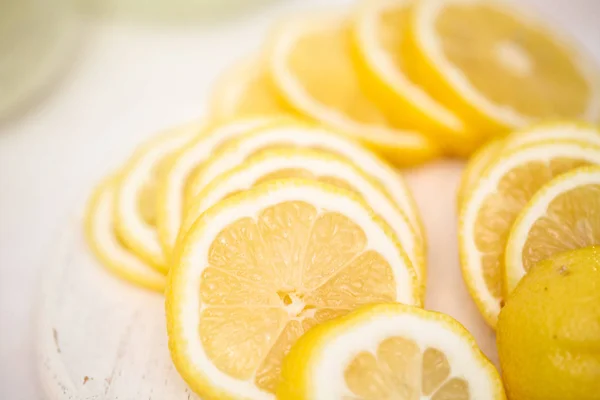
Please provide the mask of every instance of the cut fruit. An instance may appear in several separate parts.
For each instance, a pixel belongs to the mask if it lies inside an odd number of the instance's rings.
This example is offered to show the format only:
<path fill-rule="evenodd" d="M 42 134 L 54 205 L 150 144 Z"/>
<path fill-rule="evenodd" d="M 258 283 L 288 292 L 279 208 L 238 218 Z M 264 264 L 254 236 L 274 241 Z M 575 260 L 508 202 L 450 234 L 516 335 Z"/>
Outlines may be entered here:
<path fill-rule="evenodd" d="M 217 152 L 229 141 L 235 138 L 248 133 L 260 127 L 265 127 L 279 120 L 275 118 L 259 117 L 254 117 L 235 120 L 211 127 L 202 132 L 199 137 L 174 154 L 170 159 L 159 179 L 157 195 L 157 224 L 160 240 L 165 253 L 169 258 L 176 241 L 185 207 L 185 195 L 188 183 L 213 153 Z"/>
<path fill-rule="evenodd" d="M 238 116 L 259 115 L 269 115 L 287 113 L 292 111 L 281 98 L 269 75 L 261 57 L 257 55 L 243 59 L 222 74 L 213 88 L 210 97 L 211 116 L 221 119 L 227 119 Z"/>
<path fill-rule="evenodd" d="M 467 132 L 467 128 L 459 118 L 450 110 L 430 96 L 421 86 L 412 81 L 406 73 L 406 60 L 400 50 L 404 45 L 409 22 L 409 15 L 413 0 L 367 0 L 361 2 L 354 13 L 352 32 L 355 48 L 355 63 L 366 84 L 365 89 L 376 104 L 387 112 L 393 119 L 398 118 L 396 123 L 422 130 L 435 140 L 442 143 L 447 147 L 472 147 L 477 138 Z"/>
<path fill-rule="evenodd" d="M 85 219 L 85 226 L 86 238 L 90 247 L 96 256 L 108 270 L 123 279 L 133 284 L 163 293 L 166 280 L 164 275 L 154 269 L 139 258 L 126 247 L 119 238 L 114 228 L 113 219 L 114 215 L 113 211 L 114 203 L 115 178 L 111 177 L 106 179 L 97 187 L 89 203 Z"/>
<path fill-rule="evenodd" d="M 191 388 L 203 398 L 226 398 L 271 399 L 279 380 L 282 359 L 296 340 L 309 328 L 332 318 L 343 315 L 362 304 L 395 301 L 420 306 L 420 288 L 414 271 L 390 227 L 375 214 L 355 193 L 316 181 L 291 179 L 265 183 L 221 201 L 202 215 L 185 238 L 176 261 L 172 266 L 166 293 L 166 311 L 170 350 L 175 366 Z"/>
<path fill-rule="evenodd" d="M 555 29 L 501 1 L 475 0 L 425 0 L 415 3 L 410 32 L 410 55 L 413 61 L 411 65 L 420 82 L 437 98 L 447 104 L 452 104 L 453 110 L 470 124 L 493 131 L 523 126 L 537 120 L 559 117 L 595 121 L 600 117 L 600 80 L 597 66 L 572 43 L 555 33 Z"/>
<path fill-rule="evenodd" d="M 287 178 L 295 178 L 312 179 L 350 190 L 361 196 L 378 215 L 390 225 L 407 254 L 416 272 L 424 294 L 426 281 L 426 262 L 420 240 L 404 214 L 387 193 L 380 183 L 345 158 L 328 151 L 297 148 L 283 148 L 268 150 L 250 158 L 240 165 L 217 177 L 196 197 L 186 212 L 186 218 L 195 222 L 202 213 L 223 199 L 233 194 L 247 190 L 257 185 L 268 181 Z"/>
<path fill-rule="evenodd" d="M 348 23 L 339 17 L 306 17 L 289 20 L 274 33 L 269 53 L 269 67 L 275 83 L 284 98 L 299 112 L 325 124 L 331 126 L 360 141 L 389 159 L 393 164 L 407 166 L 433 159 L 439 152 L 438 147 L 435 143 L 418 132 L 409 131 L 394 125 L 387 115 L 367 98 L 359 83 L 359 76 L 353 65 Z"/>
<path fill-rule="evenodd" d="M 200 194 L 203 189 L 217 177 L 245 161 L 249 157 L 269 149 L 284 147 L 299 147 L 319 149 L 332 152 L 348 159 L 380 183 L 407 217 L 419 238 L 421 245 L 425 246 L 425 234 L 418 209 L 410 191 L 400 174 L 372 153 L 364 149 L 357 143 L 344 136 L 324 128 L 291 122 L 282 122 L 263 129 L 239 139 L 222 149 L 222 153 L 214 157 L 205 164 L 201 172 L 189 182 L 189 194 L 192 198 Z M 189 225 L 182 229 L 187 230 Z"/>
<path fill-rule="evenodd" d="M 463 276 L 471 295 L 488 324 L 494 328 L 502 305 L 502 282 L 504 254 L 508 233 L 518 215 L 529 201 L 540 188 L 555 177 L 577 167 L 600 164 L 600 148 L 571 141 L 555 141 L 550 143 L 542 142 L 519 148 L 497 157 L 485 171 L 484 175 L 468 196 L 460 212 L 459 233 L 459 247 Z"/>
<path fill-rule="evenodd" d="M 482 175 L 485 169 L 492 161 L 502 153 L 506 153 L 519 147 L 538 142 L 546 142 L 570 140 L 597 146 L 600 146 L 600 130 L 592 125 L 579 122 L 554 122 L 538 124 L 525 129 L 519 130 L 511 134 L 503 140 L 499 139 L 492 141 L 485 145 L 476 152 L 469 161 L 463 175 L 459 191 L 458 200 L 459 207 Z"/>
<path fill-rule="evenodd" d="M 510 232 L 507 243 L 505 261 L 505 295 L 511 293 L 524 275 L 538 262 L 551 258 L 554 254 L 600 244 L 600 167 L 583 167 L 562 175 L 551 181 L 537 192 L 535 196 L 529 201 L 517 218 Z"/>
<path fill-rule="evenodd" d="M 157 213 L 156 205 L 158 185 L 161 175 L 170 161 L 170 157 L 189 142 L 202 131 L 202 125 L 197 122 L 193 122 L 178 128 L 172 129 L 151 140 L 138 148 L 124 168 L 117 181 L 114 212 L 116 229 L 119 235 L 131 250 L 164 274 L 168 271 L 165 255 L 158 237 L 158 233 L 156 225 Z"/>
<path fill-rule="evenodd" d="M 411 399 L 454 400 L 506 400 L 500 376 L 495 368 L 479 349 L 470 333 L 457 321 L 446 315 L 400 304 L 364 305 L 345 316 L 328 321 L 312 329 L 294 345 L 283 363 L 281 380 L 277 390 L 277 398 L 285 400 Z"/>
<path fill-rule="evenodd" d="M 476 185 L 481 177 L 485 169 L 491 162 L 502 150 L 504 146 L 504 140 L 496 139 L 488 142 L 477 150 L 468 161 L 466 166 L 462 174 L 457 196 L 457 203 L 459 210 L 463 203 L 464 200 Z"/>

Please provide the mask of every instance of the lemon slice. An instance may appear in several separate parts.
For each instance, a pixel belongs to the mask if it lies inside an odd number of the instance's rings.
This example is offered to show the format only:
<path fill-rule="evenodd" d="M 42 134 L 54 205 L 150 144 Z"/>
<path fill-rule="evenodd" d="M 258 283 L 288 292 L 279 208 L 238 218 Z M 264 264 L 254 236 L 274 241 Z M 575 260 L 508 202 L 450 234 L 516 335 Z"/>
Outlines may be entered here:
<path fill-rule="evenodd" d="M 470 333 L 457 321 L 446 315 L 400 304 L 376 304 L 363 306 L 345 316 L 324 323 L 312 329 L 299 339 L 283 362 L 281 382 L 277 390 L 277 399 L 290 400 L 397 399 L 468 400 L 506 400 L 500 377 L 495 368 L 479 349 Z"/>
<path fill-rule="evenodd" d="M 458 204 L 462 204 L 462 200 L 466 197 L 483 173 L 486 167 L 491 163 L 493 159 L 504 153 L 508 152 L 516 148 L 538 142 L 549 142 L 556 141 L 571 140 L 596 146 L 600 146 L 600 130 L 592 125 L 579 122 L 549 122 L 539 124 L 514 132 L 503 140 L 498 139 L 490 142 L 479 149 L 470 159 L 464 172 L 458 195 L 459 199 Z"/>
<path fill-rule="evenodd" d="M 198 137 L 174 154 L 160 175 L 156 194 L 157 200 L 157 209 L 156 220 L 160 239 L 166 256 L 170 255 L 178 234 L 184 210 L 184 201 L 188 183 L 192 178 L 202 167 L 203 163 L 229 141 L 253 130 L 274 123 L 277 119 L 262 117 L 247 117 L 208 127 Z"/>
<path fill-rule="evenodd" d="M 272 180 L 291 178 L 312 179 L 350 190 L 360 195 L 393 230 L 407 254 L 425 294 L 426 274 L 425 255 L 420 240 L 404 214 L 387 193 L 380 183 L 345 158 L 330 152 L 298 148 L 282 148 L 265 151 L 249 159 L 237 167 L 217 177 L 196 197 L 187 210 L 186 217 L 195 222 L 202 213 L 228 196 L 252 188 L 258 184 Z M 185 226 L 192 225 L 189 221 Z"/>
<path fill-rule="evenodd" d="M 493 161 L 466 200 L 460 212 L 459 231 L 459 246 L 462 270 L 466 284 L 480 311 L 490 326 L 495 327 L 502 302 L 502 277 L 503 259 L 508 233 L 518 214 L 539 189 L 553 178 L 572 169 L 582 166 L 600 164 L 600 147 L 569 141 L 556 141 L 535 143 L 502 155 Z"/>
<path fill-rule="evenodd" d="M 540 261 L 548 259 L 557 253 L 600 244 L 600 167 L 583 167 L 562 175 L 551 181 L 536 193 L 519 214 L 509 234 L 505 256 L 505 294 L 511 293 L 521 279 L 531 267 Z"/>
<path fill-rule="evenodd" d="M 433 139 L 452 147 L 466 146 L 468 142 L 474 142 L 473 132 L 468 135 L 466 126 L 454 113 L 429 95 L 421 86 L 412 81 L 406 73 L 405 64 L 410 61 L 403 58 L 400 50 L 406 39 L 405 34 L 408 29 L 409 15 L 413 0 L 367 0 L 361 2 L 354 13 L 352 32 L 356 49 L 356 64 L 364 75 L 374 101 L 383 109 L 388 108 L 389 115 L 395 118 L 399 118 L 398 123 L 420 129 L 429 134 Z"/>
<path fill-rule="evenodd" d="M 279 379 L 282 359 L 296 339 L 314 325 L 344 314 L 362 304 L 375 302 L 396 301 L 420 306 L 419 287 L 415 273 L 391 229 L 355 193 L 319 182 L 307 180 L 282 180 L 267 183 L 225 199 L 204 213 L 187 235 L 171 271 L 166 293 L 166 311 L 170 350 L 175 366 L 191 388 L 203 398 L 272 399 Z"/>
<path fill-rule="evenodd" d="M 425 239 L 424 229 L 418 209 L 411 192 L 401 175 L 375 155 L 347 138 L 328 129 L 291 122 L 281 122 L 259 130 L 238 140 L 223 148 L 222 153 L 213 157 L 205 164 L 200 173 L 189 181 L 189 194 L 192 198 L 200 194 L 205 187 L 217 177 L 245 161 L 249 157 L 271 148 L 284 147 L 305 147 L 329 151 L 347 158 L 380 183 L 394 201 L 405 214 L 424 247 Z"/>
<path fill-rule="evenodd" d="M 452 106 L 455 111 L 472 124 L 494 130 L 523 126 L 536 120 L 560 117 L 596 121 L 600 115 L 600 84 L 597 67 L 572 43 L 555 33 L 554 27 L 547 26 L 531 16 L 500 1 L 476 0 L 426 0 L 415 3 L 410 38 L 414 69 L 418 71 L 421 83 L 439 99 Z"/>
<path fill-rule="evenodd" d="M 248 57 L 239 61 L 221 75 L 212 89 L 209 100 L 211 115 L 219 119 L 226 119 L 242 115 L 265 115 L 289 113 L 290 109 L 280 97 L 273 83 L 261 58 L 257 55 Z"/>
<path fill-rule="evenodd" d="M 457 204 L 460 210 L 464 200 L 476 185 L 483 173 L 485 169 L 498 154 L 500 153 L 504 146 L 505 142 L 499 138 L 488 142 L 479 148 L 470 158 L 462 174 L 457 196 Z"/>
<path fill-rule="evenodd" d="M 431 159 L 438 154 L 438 147 L 421 133 L 396 127 L 388 116 L 378 107 L 368 99 L 359 83 L 359 76 L 352 63 L 348 25 L 343 18 L 330 16 L 310 17 L 306 16 L 289 20 L 273 33 L 271 45 L 269 49 L 269 68 L 278 89 L 292 107 L 301 113 L 338 129 L 365 144 L 398 165 L 410 165 Z"/>
<path fill-rule="evenodd" d="M 195 122 L 168 131 L 149 141 L 137 149 L 122 171 L 117 182 L 115 201 L 115 224 L 117 232 L 123 240 L 136 254 L 162 272 L 168 271 L 166 260 L 158 235 L 156 224 L 157 213 L 156 206 L 157 189 L 159 178 L 169 161 L 169 157 L 189 142 L 202 131 L 200 123 Z"/>
<path fill-rule="evenodd" d="M 111 177 L 106 179 L 97 187 L 92 196 L 87 209 L 85 220 L 85 231 L 88 244 L 96 256 L 108 270 L 125 280 L 136 285 L 161 292 L 164 291 L 166 280 L 165 276 L 154 269 L 140 259 L 125 246 L 118 237 L 114 228 L 113 217 L 115 178 Z"/>

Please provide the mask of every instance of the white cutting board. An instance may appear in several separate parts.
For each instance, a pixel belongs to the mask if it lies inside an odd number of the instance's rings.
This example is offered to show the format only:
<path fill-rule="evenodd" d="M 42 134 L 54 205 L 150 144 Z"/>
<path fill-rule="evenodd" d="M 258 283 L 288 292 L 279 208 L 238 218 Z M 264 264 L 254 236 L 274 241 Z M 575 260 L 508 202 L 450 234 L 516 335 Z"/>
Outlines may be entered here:
<path fill-rule="evenodd" d="M 38 313 L 38 364 L 42 389 L 50 400 L 74 399 L 97 400 L 186 400 L 197 399 L 176 372 L 169 357 L 162 296 L 128 285 L 104 270 L 89 251 L 84 240 L 81 216 L 67 225 L 67 230 L 55 255 L 49 259 Z M 481 348 L 492 361 L 497 364 L 497 357 L 494 333 L 484 323 L 466 290 L 459 269 L 456 228 L 456 191 L 462 167 L 461 162 L 437 162 L 406 174 L 422 213 L 428 234 L 429 258 L 427 308 L 448 313 L 460 321 L 475 337 Z"/>

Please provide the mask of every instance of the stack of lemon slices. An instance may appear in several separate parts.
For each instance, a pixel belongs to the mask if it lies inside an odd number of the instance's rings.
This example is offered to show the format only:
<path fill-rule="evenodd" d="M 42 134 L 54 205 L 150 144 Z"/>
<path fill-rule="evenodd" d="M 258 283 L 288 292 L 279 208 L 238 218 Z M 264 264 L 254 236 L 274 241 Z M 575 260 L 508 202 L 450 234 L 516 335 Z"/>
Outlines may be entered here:
<path fill-rule="evenodd" d="M 427 282 L 427 244 L 419 213 L 411 194 L 395 166 L 413 166 L 443 155 L 466 156 L 479 148 L 466 167 L 460 191 L 460 252 L 465 280 L 485 319 L 494 326 L 504 299 L 533 264 L 560 251 L 600 243 L 600 134 L 593 126 L 580 123 L 529 124 L 547 118 L 595 120 L 600 116 L 598 73 L 571 44 L 534 19 L 501 3 L 479 0 L 369 0 L 358 2 L 350 13 L 306 15 L 277 23 L 262 52 L 245 59 L 225 72 L 211 94 L 210 123 L 193 122 L 173 129 L 140 146 L 127 163 L 98 186 L 88 208 L 86 230 L 90 246 L 106 267 L 132 284 L 166 293 L 167 328 L 172 361 L 191 388 L 204 399 L 463 399 L 505 399 L 499 375 L 461 324 L 444 315 L 422 310 Z"/>
<path fill-rule="evenodd" d="M 600 130 L 594 126 L 577 123 L 547 123 L 516 131 L 503 140 L 491 142 L 481 149 L 469 162 L 464 172 L 458 200 L 460 209 L 459 238 L 461 262 L 466 283 L 485 320 L 494 328 L 504 301 L 527 271 L 535 264 L 561 252 L 600 244 Z"/>
<path fill-rule="evenodd" d="M 398 171 L 352 138 L 333 129 L 282 116 L 240 118 L 208 125 L 193 123 L 169 131 L 139 147 L 125 166 L 100 185 L 90 204 L 86 228 L 92 248 L 109 269 L 134 284 L 166 293 L 167 328 L 173 361 L 188 385 L 204 398 L 333 398 L 344 398 L 348 393 L 369 398 L 406 392 L 428 396 L 501 399 L 503 394 L 498 375 L 467 332 L 452 318 L 421 310 L 426 288 L 426 240 L 419 213 L 409 190 Z M 310 363 L 282 368 L 284 357 L 307 331 L 323 333 L 300 345 L 316 355 L 340 347 L 347 359 L 327 356 L 339 371 L 332 369 L 328 380 Z M 359 336 L 365 340 L 348 342 L 343 335 Z M 368 377 L 383 380 L 376 389 Z M 310 329 L 326 323 L 322 332 Z M 400 382 L 395 379 L 398 373 L 407 374 Z M 424 329 L 430 333 L 426 339 L 419 334 Z"/>

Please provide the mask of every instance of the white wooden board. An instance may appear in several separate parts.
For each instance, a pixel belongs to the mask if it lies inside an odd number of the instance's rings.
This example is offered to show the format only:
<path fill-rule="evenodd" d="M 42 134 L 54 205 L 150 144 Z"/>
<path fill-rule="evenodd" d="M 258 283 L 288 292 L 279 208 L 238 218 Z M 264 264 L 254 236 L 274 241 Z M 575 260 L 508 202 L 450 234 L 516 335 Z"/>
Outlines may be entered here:
<path fill-rule="evenodd" d="M 77 218 L 69 224 L 55 255 L 49 258 L 39 305 L 37 340 L 40 381 L 45 395 L 52 400 L 186 400 L 197 399 L 178 375 L 169 358 L 162 296 L 128 285 L 104 270 L 89 251 L 84 240 L 81 218 Z M 429 252 L 429 278 L 426 307 L 452 315 L 470 330 L 485 353 L 497 364 L 494 333 L 484 323 L 467 292 L 460 273 L 457 248 L 455 195 L 462 166 L 459 162 L 439 162 L 406 174 L 422 213 L 428 234 Z"/>

